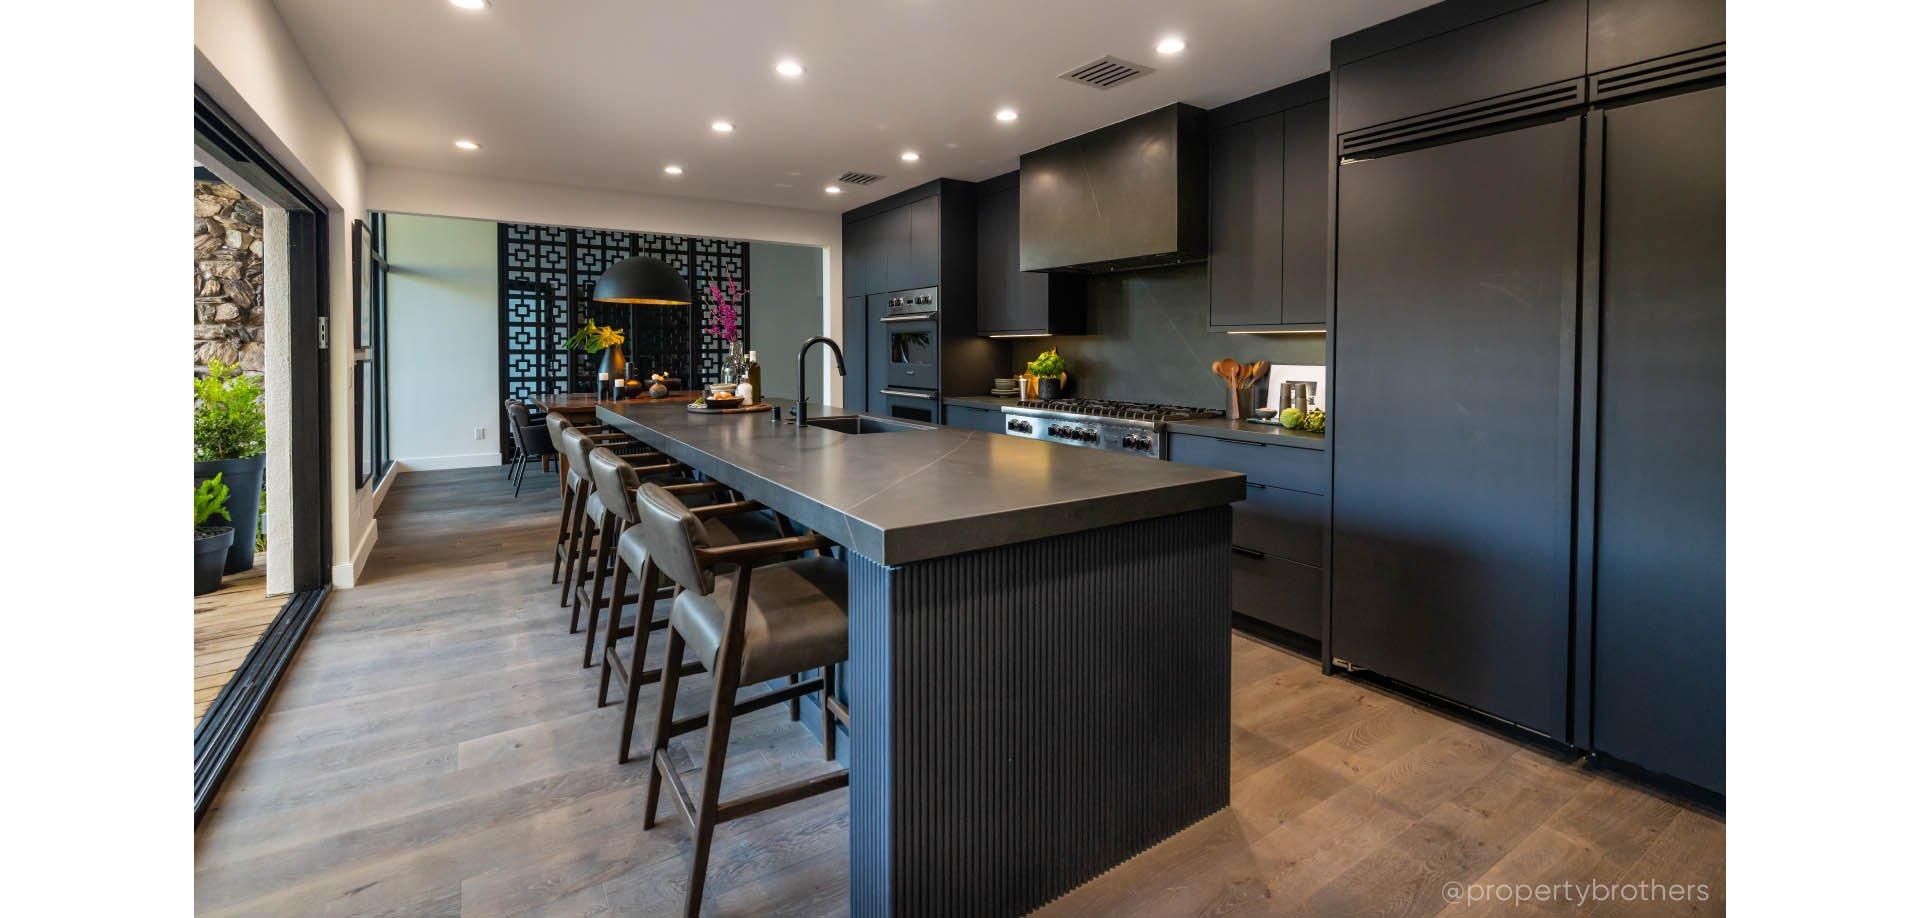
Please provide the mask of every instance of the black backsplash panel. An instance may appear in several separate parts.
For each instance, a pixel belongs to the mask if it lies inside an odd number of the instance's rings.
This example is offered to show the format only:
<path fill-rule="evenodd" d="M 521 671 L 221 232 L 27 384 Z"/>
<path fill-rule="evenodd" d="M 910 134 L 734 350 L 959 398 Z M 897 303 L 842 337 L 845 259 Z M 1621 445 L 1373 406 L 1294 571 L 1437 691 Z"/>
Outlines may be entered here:
<path fill-rule="evenodd" d="M 1196 264 L 1089 278 L 1087 335 L 1011 339 L 1014 362 L 1009 373 L 1020 373 L 1035 354 L 1055 346 L 1065 361 L 1069 377 L 1068 393 L 1075 396 L 1161 402 L 1220 408 L 1225 407 L 1224 383 L 1210 372 L 1212 361 L 1230 356 L 1244 364 L 1263 359 L 1276 364 L 1325 365 L 1325 337 L 1317 334 L 1235 335 L 1208 331 L 1209 287 L 1206 265 Z"/>

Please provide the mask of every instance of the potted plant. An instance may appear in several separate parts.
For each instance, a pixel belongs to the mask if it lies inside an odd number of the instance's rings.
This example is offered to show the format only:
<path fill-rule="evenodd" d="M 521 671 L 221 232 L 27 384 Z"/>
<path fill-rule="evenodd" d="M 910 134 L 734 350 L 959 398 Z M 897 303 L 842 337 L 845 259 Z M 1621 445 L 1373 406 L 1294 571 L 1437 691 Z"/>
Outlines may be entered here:
<path fill-rule="evenodd" d="M 232 518 L 226 506 L 231 491 L 219 473 L 196 484 L 194 495 L 195 556 L 194 561 L 194 595 L 201 595 L 219 589 L 223 575 L 228 551 L 234 541 L 235 527 L 231 525 L 209 525 L 216 515 L 231 522 Z"/>
<path fill-rule="evenodd" d="M 588 319 L 586 323 L 564 342 L 563 346 L 570 349 L 579 348 L 590 354 L 598 353 L 602 354 L 599 372 L 608 383 L 625 377 L 627 364 L 620 346 L 624 343 L 624 333 L 615 327 L 598 325 L 594 320 Z"/>
<path fill-rule="evenodd" d="M 224 570 L 229 575 L 253 568 L 263 480 L 266 420 L 261 381 L 243 374 L 237 366 L 211 360 L 207 375 L 195 380 L 194 437 L 196 484 L 219 476 L 232 494 L 228 517 L 233 530 Z"/>
<path fill-rule="evenodd" d="M 743 338 L 740 326 L 745 292 L 740 289 L 737 281 L 725 275 L 726 287 L 724 291 L 717 283 L 709 282 L 707 288 L 714 305 L 713 314 L 716 323 L 703 329 L 708 334 L 713 335 L 726 344 L 729 352 L 724 362 L 726 370 L 723 382 L 743 382 L 747 368 Z"/>
<path fill-rule="evenodd" d="M 1035 379 L 1038 399 L 1047 400 L 1059 398 L 1066 379 L 1065 361 L 1058 355 L 1057 349 L 1051 348 L 1035 357 L 1027 366 L 1028 374 Z"/>

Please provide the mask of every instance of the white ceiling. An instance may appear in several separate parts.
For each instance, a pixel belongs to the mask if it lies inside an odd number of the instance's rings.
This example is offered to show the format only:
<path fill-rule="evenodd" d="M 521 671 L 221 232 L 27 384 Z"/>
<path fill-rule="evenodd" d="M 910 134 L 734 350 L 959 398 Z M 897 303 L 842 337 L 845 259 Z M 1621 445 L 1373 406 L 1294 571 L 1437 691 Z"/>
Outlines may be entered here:
<path fill-rule="evenodd" d="M 289 29 L 369 162 L 505 178 L 840 212 L 940 176 L 977 181 L 1015 168 L 1020 154 L 1177 100 L 1209 108 L 1326 70 L 1328 40 L 1425 5 L 1431 0 L 866 0 L 492 0 L 491 10 L 472 14 L 441 0 L 275 0 Z M 1158 70 L 1116 89 L 1101 91 L 1059 80 L 1056 75 L 1108 53 Z M 878 173 L 886 180 L 831 197 L 821 190 L 846 169 Z M 1157 55 L 1154 43 L 1168 33 L 1185 37 L 1188 49 L 1176 58 Z M 807 67 L 798 81 L 777 77 L 773 63 L 790 55 Z M 484 145 L 478 153 L 456 151 L 451 142 L 465 136 Z M 999 124 L 993 113 L 1004 105 L 1018 109 L 1019 121 Z M 730 136 L 712 133 L 709 122 L 724 118 L 738 126 Z M 917 164 L 898 159 L 905 148 L 922 154 Z M 662 174 L 668 162 L 685 168 L 678 178 Z"/>

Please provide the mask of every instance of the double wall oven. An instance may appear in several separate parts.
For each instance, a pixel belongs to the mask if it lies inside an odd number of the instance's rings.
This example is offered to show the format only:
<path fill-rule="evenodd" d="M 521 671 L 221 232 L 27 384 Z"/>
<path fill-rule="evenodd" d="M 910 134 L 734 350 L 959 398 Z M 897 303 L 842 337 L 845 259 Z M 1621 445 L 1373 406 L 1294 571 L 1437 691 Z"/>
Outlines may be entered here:
<path fill-rule="evenodd" d="M 869 405 L 876 413 L 905 420 L 939 422 L 939 302 L 938 287 L 894 292 L 878 299 L 884 299 L 884 311 L 878 310 L 870 334 L 884 352 L 883 384 L 877 388 L 877 404 Z"/>

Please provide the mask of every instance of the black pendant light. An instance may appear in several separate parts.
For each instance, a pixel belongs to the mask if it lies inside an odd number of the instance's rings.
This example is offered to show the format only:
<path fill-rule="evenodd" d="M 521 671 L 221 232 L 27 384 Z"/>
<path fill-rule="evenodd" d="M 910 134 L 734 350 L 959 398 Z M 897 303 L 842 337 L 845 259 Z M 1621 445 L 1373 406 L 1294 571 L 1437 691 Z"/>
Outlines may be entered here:
<path fill-rule="evenodd" d="M 595 301 L 626 304 L 667 306 L 690 305 L 692 301 L 691 290 L 679 271 L 665 261 L 649 256 L 636 256 L 618 262 L 601 275 L 594 288 L 593 297 Z"/>

